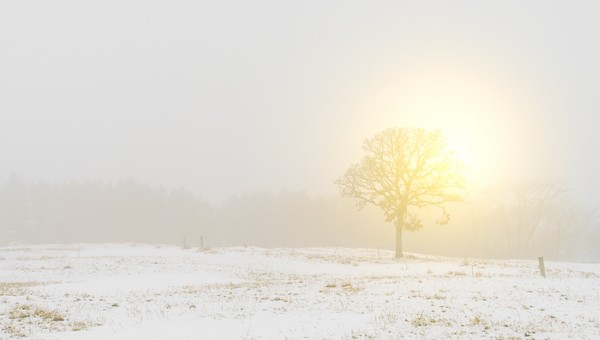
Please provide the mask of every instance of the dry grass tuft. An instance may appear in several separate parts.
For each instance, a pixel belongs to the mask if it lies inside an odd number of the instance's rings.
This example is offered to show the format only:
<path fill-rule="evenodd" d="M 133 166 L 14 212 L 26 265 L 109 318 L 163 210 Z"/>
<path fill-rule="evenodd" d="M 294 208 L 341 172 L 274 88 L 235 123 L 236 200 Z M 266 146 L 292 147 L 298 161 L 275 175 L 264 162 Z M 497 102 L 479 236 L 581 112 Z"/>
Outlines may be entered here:
<path fill-rule="evenodd" d="M 93 324 L 89 322 L 83 321 L 76 321 L 72 323 L 71 326 L 72 331 L 80 331 L 85 330 L 92 326 Z"/>
<path fill-rule="evenodd" d="M 24 331 L 20 328 L 19 328 L 12 324 L 8 324 L 3 327 L 4 332 L 9 335 L 15 337 L 19 337 L 23 338 L 27 336 L 26 335 Z"/>
<path fill-rule="evenodd" d="M 24 295 L 24 293 L 27 288 L 41 285 L 48 284 L 44 282 L 38 282 L 32 281 L 34 282 L 0 282 L 0 296 L 17 296 Z"/>
<path fill-rule="evenodd" d="M 9 311 L 8 315 L 10 319 L 15 320 L 36 317 L 46 321 L 52 321 L 57 322 L 66 320 L 62 314 L 55 310 L 49 310 L 34 306 L 25 304 L 19 304 Z"/>

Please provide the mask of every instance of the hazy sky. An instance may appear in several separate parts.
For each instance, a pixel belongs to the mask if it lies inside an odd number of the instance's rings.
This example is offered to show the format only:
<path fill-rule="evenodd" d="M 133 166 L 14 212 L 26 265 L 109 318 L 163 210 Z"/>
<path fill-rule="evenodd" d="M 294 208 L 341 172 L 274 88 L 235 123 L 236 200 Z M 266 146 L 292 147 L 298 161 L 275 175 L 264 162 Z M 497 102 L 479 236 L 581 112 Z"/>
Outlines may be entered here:
<path fill-rule="evenodd" d="M 219 202 L 233 194 L 252 191 L 304 190 L 316 194 L 335 194 L 334 180 L 361 157 L 360 143 L 380 130 L 397 126 L 438 127 L 470 162 L 471 177 L 476 183 L 560 177 L 570 180 L 576 194 L 590 204 L 600 205 L 600 152 L 600 80 L 600 3 L 595 1 L 245 1 L 16 1 L 0 1 L 0 183 L 13 171 L 26 180 L 117 179 L 132 177 L 154 185 L 186 188 L 211 202 Z"/>

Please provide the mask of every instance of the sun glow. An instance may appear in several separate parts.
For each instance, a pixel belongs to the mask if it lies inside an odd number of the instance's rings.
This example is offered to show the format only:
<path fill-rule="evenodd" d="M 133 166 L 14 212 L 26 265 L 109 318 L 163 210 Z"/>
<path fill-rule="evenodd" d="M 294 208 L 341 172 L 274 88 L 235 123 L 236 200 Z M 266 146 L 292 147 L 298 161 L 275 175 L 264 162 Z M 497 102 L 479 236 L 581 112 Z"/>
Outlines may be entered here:
<path fill-rule="evenodd" d="M 512 169 L 510 160 L 514 158 L 514 152 L 520 148 L 521 125 L 516 122 L 517 113 L 522 111 L 523 103 L 517 98 L 511 97 L 509 82 L 501 76 L 496 77 L 494 72 L 474 67 L 440 64 L 410 72 L 389 85 L 369 100 L 373 104 L 364 110 L 379 112 L 377 120 L 371 120 L 367 135 L 388 127 L 420 127 L 430 130 L 440 130 L 449 149 L 454 150 L 456 157 L 462 160 L 465 166 L 464 172 L 469 189 L 476 189 L 504 177 L 508 170 Z M 488 80 L 495 79 L 493 83 Z"/>
<path fill-rule="evenodd" d="M 459 159 L 464 165 L 464 173 L 468 181 L 471 183 L 480 181 L 482 176 L 481 169 L 481 161 L 478 148 L 477 147 L 478 143 L 471 138 L 467 134 L 451 133 L 445 133 L 447 145 L 448 149 L 452 151 L 458 160 Z"/>
<path fill-rule="evenodd" d="M 475 190 L 512 178 L 526 176 L 520 164 L 531 163 L 524 155 L 529 151 L 536 122 L 523 119 L 535 107 L 534 100 L 538 94 L 535 86 L 522 79 L 518 65 L 498 63 L 494 56 L 483 51 L 465 46 L 464 53 L 456 54 L 456 48 L 448 49 L 443 46 L 400 62 L 390 59 L 385 75 L 369 79 L 368 84 L 375 84 L 359 107 L 361 112 L 365 112 L 365 117 L 356 121 L 355 134 L 363 138 L 390 127 L 415 127 L 441 131 L 447 145 L 465 164 L 464 174 L 470 190 Z M 517 89 L 514 84 L 522 84 Z"/>

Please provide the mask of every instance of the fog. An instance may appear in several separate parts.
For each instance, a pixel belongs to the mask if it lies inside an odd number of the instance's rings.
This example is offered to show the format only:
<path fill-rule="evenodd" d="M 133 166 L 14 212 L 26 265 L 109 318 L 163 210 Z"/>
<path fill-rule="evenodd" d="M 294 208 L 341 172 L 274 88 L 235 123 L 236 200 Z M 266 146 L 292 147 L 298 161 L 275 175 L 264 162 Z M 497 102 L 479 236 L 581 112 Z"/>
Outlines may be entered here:
<path fill-rule="evenodd" d="M 468 200 L 450 208 L 451 224 L 438 227 L 424 210 L 424 229 L 405 236 L 406 250 L 464 257 L 531 257 L 544 255 L 557 259 L 598 261 L 600 253 L 594 246 L 600 239 L 599 161 L 596 147 L 600 145 L 598 101 L 600 69 L 598 2 L 506 1 L 495 3 L 471 1 L 368 2 L 110 1 L 95 3 L 72 1 L 3 1 L 0 10 L 0 243 L 125 242 L 169 243 L 196 246 L 256 245 L 261 246 L 344 246 L 392 249 L 395 231 L 375 206 L 358 212 L 352 199 L 341 198 L 333 182 L 362 157 L 361 142 L 389 127 L 420 127 L 440 130 L 467 165 Z M 529 188 L 559 183 L 561 193 L 551 204 L 523 206 L 518 193 Z M 536 223 L 517 221 L 513 216 L 530 216 Z"/>

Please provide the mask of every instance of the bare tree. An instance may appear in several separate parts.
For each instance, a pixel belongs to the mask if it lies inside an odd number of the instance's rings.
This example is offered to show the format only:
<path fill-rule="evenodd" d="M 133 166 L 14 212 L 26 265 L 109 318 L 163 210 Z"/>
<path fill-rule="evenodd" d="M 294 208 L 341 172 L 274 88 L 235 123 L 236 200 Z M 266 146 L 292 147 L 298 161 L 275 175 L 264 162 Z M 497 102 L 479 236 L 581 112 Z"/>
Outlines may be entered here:
<path fill-rule="evenodd" d="M 464 178 L 462 174 L 463 165 L 447 147 L 439 131 L 427 131 L 423 129 L 395 128 L 385 130 L 364 142 L 363 147 L 366 154 L 360 163 L 352 164 L 343 176 L 335 182 L 340 188 L 343 196 L 358 199 L 358 207 L 362 208 L 368 203 L 380 207 L 383 211 L 387 221 L 394 222 L 396 230 L 396 258 L 403 257 L 402 238 L 403 230 L 415 231 L 422 228 L 422 223 L 415 211 L 425 207 L 435 207 L 441 209 L 442 217 L 437 223 L 442 224 L 448 223 L 449 215 L 444 207 L 446 203 L 461 200 L 460 189 L 464 189 Z"/>
<path fill-rule="evenodd" d="M 570 198 L 565 182 L 558 180 L 546 182 L 533 182 L 494 189 L 488 193 L 492 206 L 500 215 L 506 249 L 513 256 L 532 256 L 536 254 L 545 253 L 551 258 L 564 258 L 574 251 L 574 245 L 590 223 L 593 214 L 577 206 Z"/>

